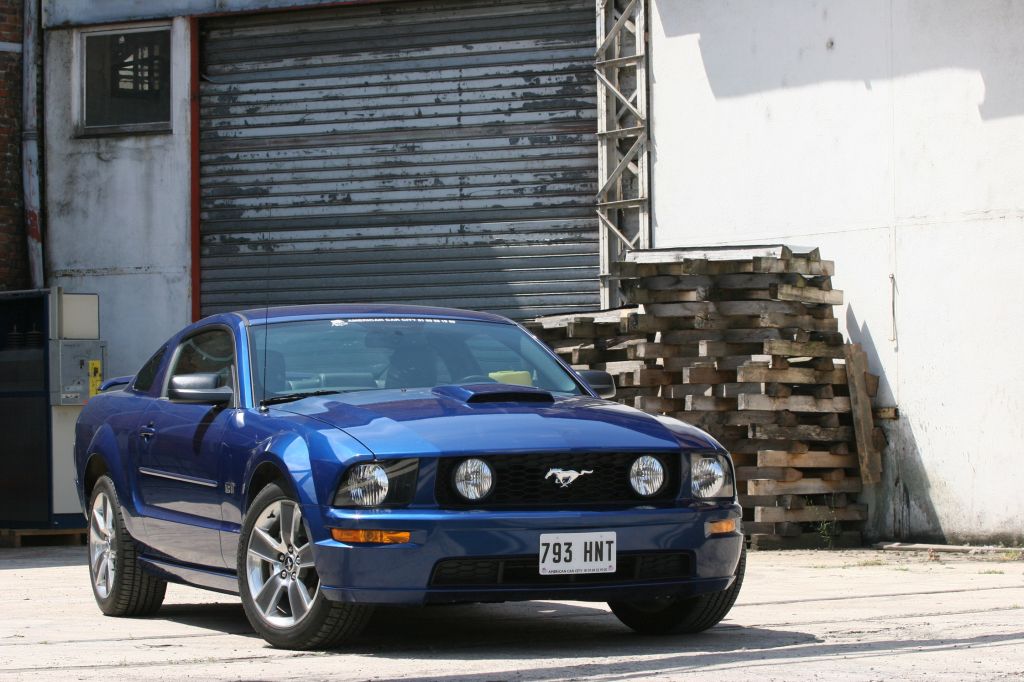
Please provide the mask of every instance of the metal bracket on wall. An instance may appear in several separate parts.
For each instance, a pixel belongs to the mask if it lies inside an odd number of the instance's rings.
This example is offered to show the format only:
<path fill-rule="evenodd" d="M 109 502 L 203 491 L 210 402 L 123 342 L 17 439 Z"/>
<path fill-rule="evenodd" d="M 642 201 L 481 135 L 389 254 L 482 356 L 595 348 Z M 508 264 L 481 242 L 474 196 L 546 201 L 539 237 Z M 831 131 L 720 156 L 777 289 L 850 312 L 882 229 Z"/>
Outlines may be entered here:
<path fill-rule="evenodd" d="M 599 224 L 601 307 L 608 308 L 619 305 L 618 288 L 611 279 L 611 266 L 630 250 L 650 248 L 649 185 L 646 0 L 597 0 L 597 48 L 595 62 L 598 104 L 598 191 L 596 201 Z"/>

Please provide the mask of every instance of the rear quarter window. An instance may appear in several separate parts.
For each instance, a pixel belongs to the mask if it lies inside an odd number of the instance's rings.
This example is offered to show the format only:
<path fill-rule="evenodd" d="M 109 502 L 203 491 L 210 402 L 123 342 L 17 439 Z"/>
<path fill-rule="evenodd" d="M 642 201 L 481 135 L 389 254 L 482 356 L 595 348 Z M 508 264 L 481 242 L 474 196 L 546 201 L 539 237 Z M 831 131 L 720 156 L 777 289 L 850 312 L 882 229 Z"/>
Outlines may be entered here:
<path fill-rule="evenodd" d="M 132 385 L 133 389 L 140 392 L 148 392 L 152 387 L 167 349 L 166 346 L 157 351 L 145 364 L 136 376 Z"/>

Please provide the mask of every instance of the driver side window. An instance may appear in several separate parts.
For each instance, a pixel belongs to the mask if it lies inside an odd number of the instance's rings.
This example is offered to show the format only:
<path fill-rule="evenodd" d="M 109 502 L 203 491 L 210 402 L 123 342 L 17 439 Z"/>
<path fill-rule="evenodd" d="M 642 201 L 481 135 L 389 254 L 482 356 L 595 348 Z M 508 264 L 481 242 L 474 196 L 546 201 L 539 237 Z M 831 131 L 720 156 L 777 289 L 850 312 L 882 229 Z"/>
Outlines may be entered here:
<path fill-rule="evenodd" d="M 232 337 L 226 330 L 215 329 L 205 331 L 190 337 L 181 344 L 170 377 L 186 374 L 203 373 L 212 373 L 218 376 L 218 386 L 228 386 L 235 390 L 234 371 L 234 346 Z"/>

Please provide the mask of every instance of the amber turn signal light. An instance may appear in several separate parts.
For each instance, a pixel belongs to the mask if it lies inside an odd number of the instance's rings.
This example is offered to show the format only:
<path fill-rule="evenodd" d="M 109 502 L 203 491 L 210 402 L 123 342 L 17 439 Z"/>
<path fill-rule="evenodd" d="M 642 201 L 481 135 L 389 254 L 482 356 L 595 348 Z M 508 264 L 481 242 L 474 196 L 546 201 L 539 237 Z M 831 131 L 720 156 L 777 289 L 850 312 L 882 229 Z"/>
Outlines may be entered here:
<path fill-rule="evenodd" d="M 344 529 L 332 528 L 330 533 L 335 541 L 351 544 L 398 544 L 410 542 L 411 535 L 409 531 Z"/>
<path fill-rule="evenodd" d="M 706 523 L 706 531 L 708 535 L 728 533 L 735 532 L 737 525 L 735 519 L 728 519 L 724 520 Z"/>

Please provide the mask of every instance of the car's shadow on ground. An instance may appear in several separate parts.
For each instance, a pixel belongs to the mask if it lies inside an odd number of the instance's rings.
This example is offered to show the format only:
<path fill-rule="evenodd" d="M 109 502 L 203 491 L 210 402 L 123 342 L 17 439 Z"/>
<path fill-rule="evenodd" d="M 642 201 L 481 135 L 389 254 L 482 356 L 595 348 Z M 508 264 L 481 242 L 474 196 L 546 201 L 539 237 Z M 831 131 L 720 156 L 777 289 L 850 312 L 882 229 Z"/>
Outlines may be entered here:
<path fill-rule="evenodd" d="M 1019 645 L 1020 633 L 940 639 L 837 639 L 825 641 L 812 634 L 791 629 L 742 626 L 727 621 L 701 634 L 657 637 L 635 635 L 600 604 L 552 602 L 527 602 L 523 603 L 459 605 L 421 608 L 379 608 L 364 635 L 332 652 L 281 652 L 289 657 L 318 656 L 365 656 L 389 660 L 521 661 L 523 677 L 535 680 L 596 677 L 642 678 L 646 675 L 684 675 L 692 671 L 714 669 L 728 678 L 728 670 L 741 668 L 749 673 L 761 666 L 771 667 L 785 661 L 822 664 L 837 657 L 862 661 L 865 667 L 884 665 L 886 657 L 918 654 L 924 649 L 936 651 L 973 647 L 989 648 Z M 165 605 L 155 617 L 242 637 L 257 650 L 269 649 L 250 628 L 239 603 Z M 455 668 L 443 678 L 465 682 L 481 682 L 508 675 L 507 662 L 498 671 L 461 673 Z M 419 678 L 402 678 L 408 682 L 438 680 L 436 673 Z"/>
<path fill-rule="evenodd" d="M 505 658 L 531 660 L 539 658 L 568 659 L 583 655 L 615 656 L 672 654 L 688 649 L 736 651 L 739 639 L 755 648 L 764 649 L 816 642 L 814 635 L 786 630 L 743 627 L 726 622 L 707 632 L 694 636 L 649 637 L 637 635 L 623 625 L 602 605 L 553 602 L 524 602 L 509 604 L 476 604 L 424 607 L 379 607 L 365 633 L 331 653 L 405 659 L 429 656 L 463 659 Z M 259 640 L 247 622 L 240 603 L 213 603 L 209 604 L 167 604 L 153 617 L 222 633 Z"/>

